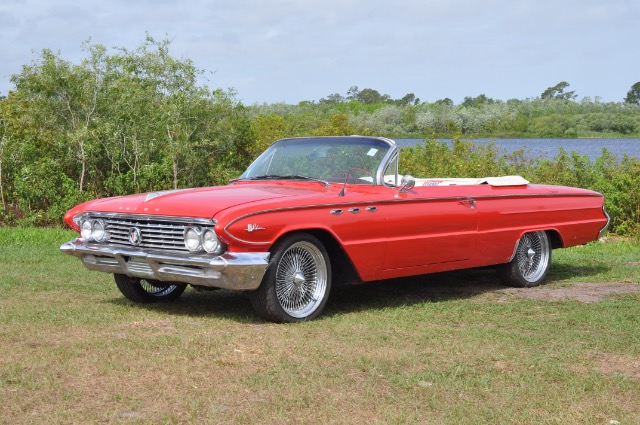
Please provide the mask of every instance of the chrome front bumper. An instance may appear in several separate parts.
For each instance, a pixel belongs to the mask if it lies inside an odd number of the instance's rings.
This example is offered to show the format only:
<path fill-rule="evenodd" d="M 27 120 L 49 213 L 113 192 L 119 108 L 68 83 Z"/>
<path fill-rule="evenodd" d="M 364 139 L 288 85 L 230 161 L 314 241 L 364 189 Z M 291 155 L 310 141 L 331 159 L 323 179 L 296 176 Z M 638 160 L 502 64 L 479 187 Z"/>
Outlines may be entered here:
<path fill-rule="evenodd" d="M 260 284 L 268 264 L 269 252 L 239 253 L 227 253 L 219 256 L 183 254 L 177 253 L 148 252 L 124 247 L 106 244 L 88 244 L 80 238 L 60 245 L 61 252 L 79 258 L 88 269 L 101 272 L 123 274 L 129 276 L 162 281 L 186 283 L 195 285 L 235 290 L 252 290 L 257 288 Z"/>

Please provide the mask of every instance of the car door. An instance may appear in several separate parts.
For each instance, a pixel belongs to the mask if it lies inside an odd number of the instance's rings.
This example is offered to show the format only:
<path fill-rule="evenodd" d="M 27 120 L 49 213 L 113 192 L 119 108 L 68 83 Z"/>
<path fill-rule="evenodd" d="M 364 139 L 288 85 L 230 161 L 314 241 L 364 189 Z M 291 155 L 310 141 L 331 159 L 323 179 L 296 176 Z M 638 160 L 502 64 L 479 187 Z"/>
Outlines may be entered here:
<path fill-rule="evenodd" d="M 384 206 L 384 211 L 387 221 L 387 241 L 384 270 L 415 267 L 433 264 L 467 260 L 474 254 L 476 247 L 478 223 L 478 213 L 475 200 L 467 195 L 469 191 L 462 186 L 458 187 L 417 187 L 406 193 L 398 193 L 396 189 L 391 189 Z"/>

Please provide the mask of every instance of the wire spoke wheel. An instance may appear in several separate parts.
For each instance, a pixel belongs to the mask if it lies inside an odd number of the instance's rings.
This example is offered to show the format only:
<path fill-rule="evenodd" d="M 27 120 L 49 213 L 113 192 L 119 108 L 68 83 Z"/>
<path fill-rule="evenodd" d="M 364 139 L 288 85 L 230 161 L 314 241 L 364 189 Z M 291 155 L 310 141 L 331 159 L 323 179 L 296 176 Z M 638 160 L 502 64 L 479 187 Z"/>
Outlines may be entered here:
<path fill-rule="evenodd" d="M 316 310 L 323 299 L 327 286 L 327 265 L 321 251 L 313 244 L 309 242 L 303 241 L 294 244 L 285 251 L 281 258 L 276 271 L 275 286 L 277 300 L 285 312 L 294 318 L 303 318 L 308 316 Z"/>
<path fill-rule="evenodd" d="M 272 248 L 270 261 L 260 286 L 256 290 L 249 292 L 249 297 L 256 312 L 266 319 L 280 323 L 305 321 L 314 319 L 322 312 L 328 300 L 331 288 L 331 268 L 330 257 L 321 241 L 313 235 L 302 232 L 284 235 Z"/>
<path fill-rule="evenodd" d="M 128 299 L 134 302 L 141 303 L 152 303 L 166 301 L 171 301 L 176 299 L 186 290 L 186 285 L 181 285 L 153 280 L 142 279 L 115 273 L 114 277 L 118 288 L 123 295 Z"/>
<path fill-rule="evenodd" d="M 504 283 L 510 286 L 523 287 L 527 287 L 539 285 L 544 279 L 548 271 L 551 261 L 551 247 L 547 233 L 543 231 L 537 231 L 524 234 L 518 242 L 514 256 L 511 262 L 498 267 L 498 272 Z"/>
<path fill-rule="evenodd" d="M 178 289 L 178 285 L 164 283 L 152 280 L 141 279 L 140 282 L 141 288 L 151 296 L 160 297 L 166 296 L 170 294 Z"/>
<path fill-rule="evenodd" d="M 521 274 L 524 279 L 530 282 L 536 282 L 544 273 L 550 258 L 549 254 L 548 239 L 540 236 L 541 231 L 533 233 L 528 233 L 523 236 L 519 242 L 516 255 L 517 264 Z"/>

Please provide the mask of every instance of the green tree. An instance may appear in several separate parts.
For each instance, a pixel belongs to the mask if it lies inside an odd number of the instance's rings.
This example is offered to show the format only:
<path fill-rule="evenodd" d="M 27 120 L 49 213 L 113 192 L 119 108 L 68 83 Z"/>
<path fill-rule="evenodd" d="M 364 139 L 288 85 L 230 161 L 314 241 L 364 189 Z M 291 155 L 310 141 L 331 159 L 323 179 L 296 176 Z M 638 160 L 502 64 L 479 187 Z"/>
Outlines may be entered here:
<path fill-rule="evenodd" d="M 632 85 L 630 90 L 628 91 L 626 96 L 624 100 L 626 103 L 631 104 L 640 105 L 640 82 L 636 82 L 636 83 Z"/>
<path fill-rule="evenodd" d="M 18 96 L 26 100 L 27 114 L 32 119 L 32 123 L 54 133 L 54 139 L 49 141 L 54 149 L 69 150 L 71 161 L 62 161 L 62 169 L 78 180 L 78 187 L 81 192 L 84 190 L 88 164 L 92 149 L 96 141 L 93 136 L 94 119 L 99 112 L 101 100 L 99 96 L 103 80 L 93 67 L 95 63 L 91 60 L 75 65 L 62 59 L 49 50 L 44 50 L 39 61 L 23 67 L 22 72 L 12 78 Z M 73 162 L 79 163 L 79 169 L 74 170 Z M 99 55 L 103 52 L 93 52 Z"/>
<path fill-rule="evenodd" d="M 267 148 L 275 141 L 289 135 L 290 129 L 287 121 L 282 116 L 275 114 L 271 114 L 267 115 L 261 115 L 252 121 L 251 125 L 256 135 L 256 142 L 254 146 L 255 149 L 251 152 L 253 156 L 257 156 Z"/>
<path fill-rule="evenodd" d="M 358 87 L 356 86 L 351 86 L 347 92 L 347 94 L 346 99 L 351 101 L 352 100 L 358 100 L 359 93 L 360 91 Z"/>
<path fill-rule="evenodd" d="M 447 106 L 453 106 L 454 104 L 453 100 L 447 97 L 448 98 L 441 99 L 436 101 L 435 104 Z"/>
<path fill-rule="evenodd" d="M 325 98 L 320 99 L 319 102 L 322 103 L 332 104 L 341 103 L 345 102 L 346 98 L 341 95 L 337 93 L 329 95 Z"/>
<path fill-rule="evenodd" d="M 345 114 L 336 113 L 330 116 L 329 123 L 323 126 L 317 130 L 317 135 L 328 136 L 341 136 L 354 134 L 356 133 L 353 127 L 349 125 L 349 117 Z"/>
<path fill-rule="evenodd" d="M 493 99 L 488 97 L 484 94 L 480 94 L 480 95 L 474 98 L 475 97 L 465 97 L 462 106 L 469 107 L 479 107 L 486 104 L 491 104 L 497 102 Z"/>
<path fill-rule="evenodd" d="M 0 200 L 5 211 L 12 205 L 35 222 L 59 221 L 66 209 L 84 199 L 112 195 L 182 186 L 198 186 L 210 184 L 223 164 L 226 168 L 245 165 L 254 140 L 246 110 L 235 100 L 234 93 L 210 89 L 198 83 L 202 71 L 194 67 L 191 61 L 172 57 L 169 53 L 169 42 L 148 37 L 142 45 L 134 50 L 120 49 L 110 52 L 103 46 L 85 44 L 86 58 L 76 65 L 47 50 L 11 79 L 17 88 L 0 105 Z"/>
<path fill-rule="evenodd" d="M 5 147 L 8 146 L 11 135 L 8 129 L 8 121 L 6 117 L 5 109 L 7 104 L 4 97 L 0 99 L 0 200 L 2 208 L 2 211 L 6 211 L 7 206 L 5 197 L 3 171 L 3 166 L 5 162 Z"/>
<path fill-rule="evenodd" d="M 574 100 L 577 96 L 574 91 L 565 92 L 565 89 L 571 85 L 567 82 L 563 81 L 553 86 L 548 88 L 541 94 L 541 98 L 544 99 L 572 100 Z"/>
<path fill-rule="evenodd" d="M 407 93 L 403 98 L 399 99 L 394 102 L 395 103 L 400 106 L 415 105 L 419 104 L 420 103 L 420 99 L 416 97 L 414 93 Z"/>
<path fill-rule="evenodd" d="M 390 100 L 389 95 L 381 95 L 377 90 L 366 88 L 357 93 L 356 100 L 360 101 L 366 104 L 384 103 Z"/>

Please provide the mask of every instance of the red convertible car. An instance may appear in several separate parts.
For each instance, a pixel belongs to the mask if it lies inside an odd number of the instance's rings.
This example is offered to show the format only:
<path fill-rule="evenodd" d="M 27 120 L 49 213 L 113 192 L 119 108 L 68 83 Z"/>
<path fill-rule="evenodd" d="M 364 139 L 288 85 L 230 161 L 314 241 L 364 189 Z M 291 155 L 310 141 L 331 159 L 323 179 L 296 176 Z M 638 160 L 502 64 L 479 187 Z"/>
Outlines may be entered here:
<path fill-rule="evenodd" d="M 188 284 L 198 288 L 221 288 L 247 292 L 255 310 L 263 317 L 274 322 L 294 322 L 315 318 L 324 310 L 332 286 L 475 267 L 496 266 L 499 276 L 507 284 L 524 287 L 539 285 L 548 273 L 553 248 L 571 247 L 599 239 L 610 221 L 603 207 L 603 196 L 597 192 L 574 188 L 530 184 L 519 176 L 478 178 L 416 178 L 398 173 L 399 149 L 393 140 L 371 137 L 347 136 L 295 138 L 276 141 L 238 178 L 226 186 L 175 190 L 93 200 L 71 209 L 65 216 L 66 223 L 78 232 L 80 237 L 61 246 L 61 252 L 78 257 L 88 269 L 114 274 L 116 285 L 126 298 L 141 303 L 172 300 L 180 296 Z"/>

